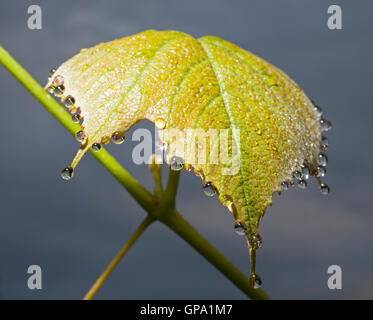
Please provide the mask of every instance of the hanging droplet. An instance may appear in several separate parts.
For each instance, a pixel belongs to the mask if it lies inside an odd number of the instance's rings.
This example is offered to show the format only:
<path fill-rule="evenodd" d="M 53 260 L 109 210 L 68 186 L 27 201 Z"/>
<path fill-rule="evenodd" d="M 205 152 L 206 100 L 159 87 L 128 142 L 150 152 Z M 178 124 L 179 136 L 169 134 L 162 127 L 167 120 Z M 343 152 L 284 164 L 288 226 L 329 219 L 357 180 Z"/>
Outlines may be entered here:
<path fill-rule="evenodd" d="M 288 181 L 285 181 L 281 183 L 281 190 L 284 191 L 288 190 L 290 185 Z"/>
<path fill-rule="evenodd" d="M 53 86 L 58 87 L 63 85 L 64 83 L 64 79 L 61 75 L 57 75 L 54 79 L 52 83 Z"/>
<path fill-rule="evenodd" d="M 72 167 L 70 166 L 66 167 L 61 171 L 61 177 L 65 180 L 70 180 L 72 178 L 74 171 Z"/>
<path fill-rule="evenodd" d="M 61 86 L 58 86 L 54 88 L 54 92 L 53 92 L 56 97 L 59 97 L 63 95 L 65 89 L 64 85 L 59 85 Z"/>
<path fill-rule="evenodd" d="M 79 114 L 76 114 L 72 116 L 72 121 L 75 123 L 79 123 L 82 118 Z"/>
<path fill-rule="evenodd" d="M 322 114 L 322 110 L 321 107 L 317 106 L 319 105 L 314 104 L 314 107 L 319 116 L 323 115 Z"/>
<path fill-rule="evenodd" d="M 70 107 L 71 107 L 75 104 L 75 100 L 74 97 L 73 97 L 69 95 L 69 96 L 66 97 L 64 101 L 64 103 L 65 107 L 70 109 Z"/>
<path fill-rule="evenodd" d="M 47 92 L 51 94 L 54 94 L 54 89 L 56 89 L 52 86 L 50 86 L 47 88 Z"/>
<path fill-rule="evenodd" d="M 262 245 L 262 236 L 261 238 L 260 234 L 256 234 L 258 235 L 254 235 L 252 238 L 252 243 L 254 244 L 255 248 L 255 249 L 259 249 Z"/>
<path fill-rule="evenodd" d="M 302 173 L 299 171 L 295 171 L 294 173 L 293 171 L 293 175 L 292 173 L 294 179 L 298 181 L 299 179 L 300 181 L 302 177 Z"/>
<path fill-rule="evenodd" d="M 204 184 L 203 189 L 204 193 L 208 196 L 213 196 L 217 193 L 216 189 L 212 183 L 212 182 L 209 181 Z"/>
<path fill-rule="evenodd" d="M 250 275 L 250 276 L 249 280 L 252 286 L 256 289 L 260 288 L 262 284 L 262 280 L 260 276 L 257 274 L 254 274 Z"/>
<path fill-rule="evenodd" d="M 236 234 L 240 236 L 244 236 L 246 234 L 244 224 L 242 222 L 238 221 L 236 221 L 234 226 L 234 230 Z"/>
<path fill-rule="evenodd" d="M 120 144 L 124 142 L 125 140 L 125 135 L 124 137 L 123 133 L 118 132 L 114 132 L 112 135 L 112 136 L 111 140 L 116 144 Z"/>
<path fill-rule="evenodd" d="M 323 151 L 327 151 L 328 150 L 329 142 L 327 138 L 325 137 L 322 138 L 321 148 Z"/>
<path fill-rule="evenodd" d="M 327 165 L 328 161 L 328 159 L 326 155 L 322 153 L 320 153 L 318 157 L 318 163 L 320 166 L 324 166 L 325 167 Z"/>
<path fill-rule="evenodd" d="M 307 181 L 302 179 L 303 180 L 299 180 L 297 184 L 299 188 L 304 189 L 307 187 Z"/>
<path fill-rule="evenodd" d="M 326 174 L 326 168 L 322 166 L 318 166 L 317 171 L 318 169 L 318 176 L 320 177 L 324 177 Z"/>
<path fill-rule="evenodd" d="M 78 131 L 75 136 L 77 141 L 83 143 L 85 139 L 85 135 L 83 131 L 81 130 L 82 131 Z"/>
<path fill-rule="evenodd" d="M 181 157 L 173 156 L 170 160 L 170 168 L 175 171 L 178 171 L 182 169 L 183 167 L 184 161 Z"/>
<path fill-rule="evenodd" d="M 49 72 L 49 78 L 53 78 L 52 77 L 56 71 L 56 69 L 52 68 Z"/>
<path fill-rule="evenodd" d="M 321 120 L 320 118 L 320 123 L 322 130 L 323 131 L 327 131 L 331 130 L 332 126 L 331 122 L 327 120 L 322 118 Z"/>
<path fill-rule="evenodd" d="M 328 195 L 330 193 L 330 189 L 328 185 L 322 183 L 320 186 L 320 188 L 321 194 L 326 195 Z"/>
<path fill-rule="evenodd" d="M 155 119 L 154 122 L 157 128 L 160 129 L 160 130 L 165 128 L 166 126 L 166 121 L 162 118 L 157 118 L 159 119 Z"/>
<path fill-rule="evenodd" d="M 310 171 L 308 166 L 307 165 L 303 165 L 301 166 L 302 168 L 302 178 L 307 180 L 308 178 L 309 180 Z"/>
<path fill-rule="evenodd" d="M 98 143 L 94 143 L 92 146 L 92 150 L 95 151 L 99 151 L 101 149 L 101 145 Z"/>

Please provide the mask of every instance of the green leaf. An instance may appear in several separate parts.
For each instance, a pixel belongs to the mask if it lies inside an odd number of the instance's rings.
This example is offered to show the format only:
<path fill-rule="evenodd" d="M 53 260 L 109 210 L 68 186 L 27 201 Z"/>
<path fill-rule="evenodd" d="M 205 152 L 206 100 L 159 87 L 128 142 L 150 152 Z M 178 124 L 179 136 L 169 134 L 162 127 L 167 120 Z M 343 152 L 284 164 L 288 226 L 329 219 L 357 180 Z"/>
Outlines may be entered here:
<path fill-rule="evenodd" d="M 217 37 L 208 36 L 197 39 L 181 32 L 150 30 L 128 37 L 97 45 L 89 49 L 85 49 L 61 65 L 47 83 L 46 88 L 63 91 L 60 100 L 73 102 L 72 112 L 80 107 L 85 139 L 71 165 L 72 170 L 88 149 L 95 143 L 108 143 L 113 135 L 119 138 L 136 123 L 144 119 L 154 122 L 163 132 L 163 138 L 168 147 L 168 162 L 174 157 L 182 158 L 186 169 L 194 168 L 194 172 L 202 177 L 204 186 L 217 192 L 222 203 L 229 208 L 235 218 L 244 228 L 251 249 L 252 269 L 254 273 L 259 220 L 272 200 L 273 192 L 281 192 L 281 182 L 292 180 L 292 173 L 307 165 L 312 175 L 316 175 L 319 152 L 322 136 L 319 113 L 312 102 L 296 84 L 283 72 L 257 56 Z M 210 136 L 208 144 L 195 139 L 196 132 L 189 129 L 195 129 L 205 133 L 212 129 L 218 130 L 219 136 Z M 224 140 L 228 143 L 227 163 L 214 163 L 214 156 L 221 153 Z M 206 163 L 196 163 L 192 148 L 198 148 L 198 154 L 206 152 Z M 184 137 L 174 137 L 171 129 L 178 129 Z M 235 174 L 226 174 L 230 167 Z"/>

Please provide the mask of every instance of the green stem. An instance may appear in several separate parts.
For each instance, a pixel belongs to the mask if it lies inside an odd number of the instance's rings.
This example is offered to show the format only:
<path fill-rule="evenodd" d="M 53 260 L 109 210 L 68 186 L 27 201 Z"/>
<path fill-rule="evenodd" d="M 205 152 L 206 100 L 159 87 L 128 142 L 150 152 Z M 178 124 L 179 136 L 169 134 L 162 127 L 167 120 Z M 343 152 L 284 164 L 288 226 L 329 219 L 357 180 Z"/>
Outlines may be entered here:
<path fill-rule="evenodd" d="M 253 289 L 250 285 L 245 275 L 241 272 L 232 264 L 188 223 L 184 220 L 180 214 L 176 214 L 174 208 L 166 210 L 169 214 L 162 214 L 162 222 L 173 230 L 194 248 L 220 271 L 231 281 L 249 297 L 256 299 L 265 299 L 269 297 L 260 289 Z M 56 102 L 32 77 L 29 73 L 10 56 L 9 53 L 0 46 L 0 63 L 31 93 L 61 124 L 73 135 L 80 130 L 80 126 L 72 122 L 70 117 L 63 107 Z M 160 209 L 154 200 L 153 195 L 125 170 L 107 151 L 102 148 L 99 152 L 92 152 L 93 156 L 101 163 L 151 216 L 158 219 Z M 171 180 L 169 190 L 173 189 L 176 195 L 177 188 L 171 188 L 172 184 L 177 187 L 178 178 L 176 174 Z"/>
<path fill-rule="evenodd" d="M 175 206 L 176 197 L 180 175 L 180 171 L 175 171 L 170 169 L 167 186 L 166 185 L 166 190 L 163 196 L 164 207 L 169 208 L 174 208 Z"/>
<path fill-rule="evenodd" d="M 148 215 L 147 216 L 131 236 L 121 249 L 116 256 L 111 262 L 100 276 L 93 285 L 88 292 L 84 297 L 83 300 L 88 300 L 92 299 L 99 289 L 121 260 L 125 254 L 126 254 L 136 241 L 150 225 L 155 219 Z"/>
<path fill-rule="evenodd" d="M 266 300 L 271 298 L 261 289 L 254 289 L 250 283 L 249 278 L 239 270 L 213 246 L 197 231 L 175 210 L 174 211 L 162 216 L 161 221 L 171 229 L 183 239 L 213 265 L 227 278 L 249 297 L 253 299 L 261 299 Z"/>

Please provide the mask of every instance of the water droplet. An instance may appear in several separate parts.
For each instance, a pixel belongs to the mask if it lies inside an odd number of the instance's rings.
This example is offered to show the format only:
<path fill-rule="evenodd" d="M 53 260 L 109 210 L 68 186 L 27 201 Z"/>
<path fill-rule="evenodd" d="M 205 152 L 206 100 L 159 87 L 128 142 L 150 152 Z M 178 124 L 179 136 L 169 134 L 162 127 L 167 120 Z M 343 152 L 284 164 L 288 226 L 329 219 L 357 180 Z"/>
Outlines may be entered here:
<path fill-rule="evenodd" d="M 99 151 L 101 149 L 101 145 L 98 143 L 94 143 L 92 146 L 92 150 L 95 151 Z"/>
<path fill-rule="evenodd" d="M 65 107 L 71 109 L 69 108 L 75 104 L 75 100 L 74 97 L 73 97 L 69 95 L 69 97 L 68 95 L 64 101 L 64 103 Z"/>
<path fill-rule="evenodd" d="M 321 194 L 326 195 L 328 195 L 330 193 L 330 189 L 328 185 L 322 183 L 320 186 L 320 188 Z"/>
<path fill-rule="evenodd" d="M 318 176 L 320 177 L 324 177 L 326 174 L 326 168 L 322 166 L 318 166 L 317 171 L 318 169 Z"/>
<path fill-rule="evenodd" d="M 281 183 L 281 190 L 284 191 L 288 190 L 290 185 L 288 181 L 285 181 Z"/>
<path fill-rule="evenodd" d="M 47 89 L 47 92 L 51 94 L 54 94 L 54 87 L 53 86 L 49 86 Z"/>
<path fill-rule="evenodd" d="M 245 227 L 243 223 L 239 221 L 236 221 L 234 226 L 234 230 L 236 234 L 240 236 L 244 236 L 246 234 L 245 229 Z"/>
<path fill-rule="evenodd" d="M 177 171 L 181 170 L 183 167 L 184 161 L 181 157 L 173 156 L 170 160 L 170 166 L 172 170 Z"/>
<path fill-rule="evenodd" d="M 164 119 L 160 118 L 159 118 L 154 121 L 154 122 L 157 128 L 160 129 L 164 129 L 166 126 L 166 121 Z"/>
<path fill-rule="evenodd" d="M 63 95 L 65 89 L 64 85 L 59 85 L 61 86 L 58 86 L 54 88 L 54 92 L 53 92 L 56 97 L 59 97 Z"/>
<path fill-rule="evenodd" d="M 83 131 L 81 130 L 82 131 L 78 131 L 75 136 L 77 141 L 82 143 L 82 141 L 83 143 L 85 139 L 85 135 Z"/>
<path fill-rule="evenodd" d="M 120 144 L 124 142 L 125 141 L 125 137 L 123 133 L 118 132 L 114 132 L 112 135 L 112 136 L 111 140 L 116 144 Z"/>
<path fill-rule="evenodd" d="M 70 166 L 66 167 L 61 171 L 61 177 L 65 180 L 70 180 L 72 178 L 74 171 L 72 167 Z"/>
<path fill-rule="evenodd" d="M 300 181 L 302 177 L 302 173 L 299 171 L 294 171 L 292 175 L 294 179 L 298 181 L 299 179 Z"/>
<path fill-rule="evenodd" d="M 49 78 L 51 78 L 54 74 L 56 71 L 56 69 L 52 68 L 49 72 Z"/>
<path fill-rule="evenodd" d="M 321 145 L 321 149 L 324 151 L 327 151 L 328 150 L 329 142 L 327 138 L 325 137 L 323 137 Z"/>
<path fill-rule="evenodd" d="M 297 184 L 299 188 L 304 189 L 307 187 L 307 181 L 302 179 L 303 180 L 299 180 Z"/>
<path fill-rule="evenodd" d="M 256 234 L 258 235 L 254 235 L 252 238 L 252 241 L 255 247 L 255 249 L 259 249 L 262 245 L 262 236 L 261 238 L 260 234 Z"/>
<path fill-rule="evenodd" d="M 52 85 L 56 87 L 62 86 L 64 83 L 64 79 L 61 75 L 57 75 L 54 79 Z"/>
<path fill-rule="evenodd" d="M 216 189 L 212 183 L 212 182 L 209 181 L 204 184 L 203 189 L 204 193 L 208 196 L 213 196 L 217 193 Z"/>
<path fill-rule="evenodd" d="M 256 289 L 260 288 L 262 284 L 262 280 L 260 276 L 257 274 L 252 274 L 249 279 L 254 288 Z"/>
<path fill-rule="evenodd" d="M 325 167 L 327 165 L 328 161 L 328 159 L 326 155 L 322 153 L 320 153 L 318 157 L 318 163 L 320 166 L 324 166 Z"/>
<path fill-rule="evenodd" d="M 72 121 L 75 123 L 79 123 L 82 118 L 79 114 L 76 114 L 72 116 Z"/>
<path fill-rule="evenodd" d="M 317 105 L 314 103 L 314 107 L 319 116 L 323 115 L 322 114 L 322 110 L 321 107 Z"/>
<path fill-rule="evenodd" d="M 309 167 L 307 165 L 303 165 L 301 166 L 302 168 L 302 175 L 303 179 L 307 179 L 305 180 L 309 179 L 310 171 Z"/>
<path fill-rule="evenodd" d="M 320 118 L 320 124 L 323 132 L 324 131 L 330 131 L 328 130 L 332 129 L 332 125 L 330 121 L 327 120 L 322 118 L 321 120 Z"/>

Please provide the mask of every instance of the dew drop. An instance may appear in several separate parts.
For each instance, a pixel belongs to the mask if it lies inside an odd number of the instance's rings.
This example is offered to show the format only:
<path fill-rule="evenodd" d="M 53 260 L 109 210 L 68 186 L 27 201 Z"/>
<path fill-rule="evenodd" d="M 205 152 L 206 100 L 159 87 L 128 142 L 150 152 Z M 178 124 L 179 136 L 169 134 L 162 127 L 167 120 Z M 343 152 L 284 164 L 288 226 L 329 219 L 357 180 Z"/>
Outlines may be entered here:
<path fill-rule="evenodd" d="M 70 166 L 66 167 L 61 171 L 61 177 L 65 180 L 70 180 L 72 178 L 74 171 L 72 167 Z"/>
<path fill-rule="evenodd" d="M 175 171 L 178 171 L 182 169 L 183 167 L 184 161 L 181 157 L 173 156 L 170 160 L 170 168 Z"/>
<path fill-rule="evenodd" d="M 260 234 L 256 234 L 258 235 L 254 235 L 252 238 L 252 241 L 255 247 L 255 249 L 259 249 L 262 245 L 262 236 L 261 238 Z"/>
<path fill-rule="evenodd" d="M 327 138 L 325 137 L 323 137 L 321 145 L 321 149 L 324 151 L 327 151 L 328 150 L 329 142 Z"/>
<path fill-rule="evenodd" d="M 288 190 L 290 185 L 288 181 L 285 181 L 281 183 L 281 190 L 284 191 Z"/>
<path fill-rule="evenodd" d="M 322 118 L 321 120 L 320 118 L 320 124 L 323 132 L 324 131 L 328 131 L 332 129 L 332 125 L 330 121 L 327 120 Z"/>
<path fill-rule="evenodd" d="M 325 167 L 327 165 L 328 161 L 328 159 L 326 155 L 322 153 L 320 153 L 318 157 L 318 164 L 321 166 Z"/>
<path fill-rule="evenodd" d="M 79 114 L 76 114 L 72 116 L 72 121 L 75 123 L 79 123 L 82 118 Z"/>
<path fill-rule="evenodd" d="M 295 171 L 294 173 L 293 171 L 293 175 L 292 173 L 294 179 L 298 181 L 299 179 L 300 181 L 302 177 L 302 173 L 299 171 Z"/>
<path fill-rule="evenodd" d="M 324 177 L 326 174 L 326 168 L 322 166 L 318 166 L 317 170 L 318 172 L 318 176 L 320 177 Z"/>
<path fill-rule="evenodd" d="M 57 75 L 54 79 L 52 85 L 56 87 L 62 86 L 64 83 L 64 79 L 61 75 Z"/>
<path fill-rule="evenodd" d="M 73 98 L 70 94 L 69 97 L 68 95 L 64 101 L 64 104 L 66 108 L 69 108 L 75 104 L 75 101 L 74 96 Z"/>
<path fill-rule="evenodd" d="M 307 187 L 307 181 L 302 179 L 303 180 L 299 180 L 297 184 L 299 188 L 304 189 Z"/>
<path fill-rule="evenodd" d="M 154 121 L 154 122 L 157 128 L 160 129 L 164 129 L 166 126 L 166 121 L 164 119 L 160 118 L 159 118 Z"/>
<path fill-rule="evenodd" d="M 112 135 L 112 136 L 111 140 L 116 144 L 120 144 L 124 142 L 125 141 L 125 137 L 122 133 L 118 132 L 114 132 Z"/>
<path fill-rule="evenodd" d="M 81 130 L 82 131 L 78 131 L 75 136 L 77 141 L 83 143 L 85 139 L 85 135 L 83 131 Z"/>
<path fill-rule="evenodd" d="M 330 189 L 328 185 L 322 183 L 320 186 L 320 190 L 321 194 L 326 195 L 328 195 L 330 193 Z"/>
<path fill-rule="evenodd" d="M 303 179 L 307 180 L 308 178 L 309 180 L 310 171 L 309 167 L 306 165 L 302 165 L 302 175 Z"/>
<path fill-rule="evenodd" d="M 94 143 L 92 146 L 92 150 L 95 151 L 99 151 L 101 149 L 101 145 L 98 143 Z"/>
<path fill-rule="evenodd" d="M 54 87 L 53 86 L 49 86 L 47 89 L 47 92 L 51 94 L 54 94 Z"/>
<path fill-rule="evenodd" d="M 213 196 L 217 193 L 216 189 L 212 183 L 212 182 L 209 181 L 204 184 L 203 189 L 204 193 L 208 196 Z"/>
<path fill-rule="evenodd" d="M 61 86 L 58 86 L 54 88 L 54 92 L 53 92 L 56 97 L 59 97 L 63 95 L 65 89 L 64 85 L 59 85 Z"/>
<path fill-rule="evenodd" d="M 240 236 L 244 236 L 246 234 L 244 224 L 242 222 L 238 221 L 236 221 L 234 226 L 234 230 L 236 234 Z"/>
<path fill-rule="evenodd" d="M 257 274 L 252 274 L 249 279 L 253 287 L 256 289 L 260 288 L 262 284 L 262 280 L 260 276 Z"/>
<path fill-rule="evenodd" d="M 52 68 L 49 72 L 49 78 L 50 78 L 55 74 L 56 70 L 57 69 Z"/>
<path fill-rule="evenodd" d="M 322 114 L 322 110 L 321 107 L 317 105 L 313 102 L 314 106 L 315 109 L 319 116 L 323 115 Z"/>

